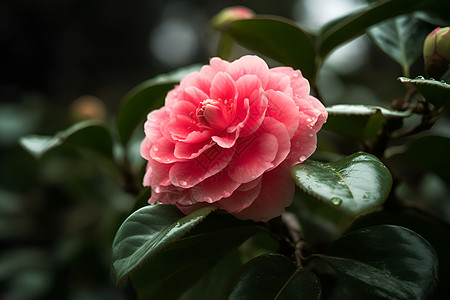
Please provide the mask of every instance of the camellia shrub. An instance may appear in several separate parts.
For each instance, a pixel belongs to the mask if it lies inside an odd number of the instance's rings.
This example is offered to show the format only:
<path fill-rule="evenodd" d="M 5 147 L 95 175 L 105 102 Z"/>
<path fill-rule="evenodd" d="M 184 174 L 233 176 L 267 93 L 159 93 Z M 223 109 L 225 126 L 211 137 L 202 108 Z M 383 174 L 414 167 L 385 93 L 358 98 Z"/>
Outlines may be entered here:
<path fill-rule="evenodd" d="M 226 8 L 212 20 L 211 25 L 221 36 L 216 57 L 201 65 L 189 66 L 145 81 L 127 94 L 118 115 L 115 128 L 96 120 L 83 121 L 54 136 L 28 136 L 21 139 L 21 145 L 37 158 L 59 145 L 87 148 L 98 153 L 121 171 L 124 189 L 135 195 L 136 204 L 116 233 L 112 248 L 111 265 L 112 279 L 118 287 L 125 281 L 130 281 L 139 299 L 447 299 L 450 285 L 450 162 L 447 158 L 450 148 L 446 110 L 450 98 L 449 43 L 449 1 L 414 1 L 392 0 L 373 2 L 360 10 L 326 24 L 318 33 L 310 34 L 290 20 L 270 15 L 259 15 L 243 7 Z M 404 87 L 403 96 L 385 99 L 390 106 L 353 104 L 328 105 L 318 75 L 324 61 L 333 50 L 360 35 L 366 35 L 389 58 L 400 65 L 403 74 L 385 74 L 387 83 Z M 252 54 L 235 55 L 232 48 L 238 43 Z M 415 65 L 422 72 L 411 77 L 413 63 L 425 61 Z M 374 79 L 366 83 L 368 89 L 378 84 Z"/>

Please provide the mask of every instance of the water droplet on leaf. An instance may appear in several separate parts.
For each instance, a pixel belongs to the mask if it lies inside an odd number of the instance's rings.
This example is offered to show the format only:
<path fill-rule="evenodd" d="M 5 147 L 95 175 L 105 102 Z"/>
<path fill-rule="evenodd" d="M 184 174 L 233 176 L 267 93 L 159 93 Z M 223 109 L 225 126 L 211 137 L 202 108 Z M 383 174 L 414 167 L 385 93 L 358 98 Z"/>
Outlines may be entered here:
<path fill-rule="evenodd" d="M 340 198 L 335 197 L 330 200 L 333 205 L 337 206 L 341 205 L 342 201 Z"/>
<path fill-rule="evenodd" d="M 414 79 L 426 79 L 422 76 L 418 76 Z"/>

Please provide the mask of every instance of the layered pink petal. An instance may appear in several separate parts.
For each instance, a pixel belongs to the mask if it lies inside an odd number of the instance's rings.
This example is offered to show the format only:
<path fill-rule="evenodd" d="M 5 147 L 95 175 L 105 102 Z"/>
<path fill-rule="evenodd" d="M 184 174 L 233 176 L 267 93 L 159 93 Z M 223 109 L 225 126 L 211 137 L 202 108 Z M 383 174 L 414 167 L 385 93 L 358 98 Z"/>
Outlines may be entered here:
<path fill-rule="evenodd" d="M 250 206 L 257 198 L 261 191 L 262 183 L 261 177 L 255 181 L 255 185 L 250 189 L 243 191 L 236 190 L 231 196 L 222 199 L 214 204 L 216 206 L 230 213 L 236 213 L 240 212 Z"/>
<path fill-rule="evenodd" d="M 217 174 L 206 179 L 190 189 L 192 199 L 196 202 L 204 202 L 213 203 L 220 200 L 220 199 L 229 197 L 239 188 L 240 184 L 233 180 L 229 178 L 227 172 L 222 171 Z"/>
<path fill-rule="evenodd" d="M 298 70 L 293 70 L 292 68 L 288 67 L 277 67 L 271 69 L 271 72 L 276 72 L 284 74 L 288 76 L 290 76 L 289 77 L 291 81 L 290 85 L 293 90 L 293 93 L 301 97 L 305 97 L 309 96 L 310 90 L 309 82 L 303 77 L 301 72 Z"/>
<path fill-rule="evenodd" d="M 216 100 L 220 99 L 234 102 L 237 96 L 237 92 L 235 83 L 231 76 L 224 72 L 219 72 L 214 78 L 211 85 L 210 94 L 210 98 Z"/>
<path fill-rule="evenodd" d="M 195 112 L 195 108 L 203 101 L 209 98 L 209 95 L 197 87 L 193 86 L 190 86 L 185 89 L 184 90 L 184 94 L 182 99 L 187 101 L 193 104 L 194 106 L 193 112 L 194 110 Z"/>
<path fill-rule="evenodd" d="M 270 90 L 266 92 L 269 102 L 268 108 L 265 116 L 273 118 L 284 124 L 289 133 L 290 137 L 292 137 L 297 129 L 299 123 L 298 119 L 300 114 L 299 110 L 292 98 L 288 96 L 284 93 L 277 91 Z"/>
<path fill-rule="evenodd" d="M 276 156 L 278 151 L 278 143 L 276 137 L 267 133 L 263 133 L 259 136 L 253 136 L 243 139 L 239 139 L 240 144 L 237 145 L 233 159 L 228 167 L 228 173 L 230 178 L 240 183 L 246 183 L 255 179 L 265 172 L 269 168 L 273 167 L 273 163 L 272 163 Z"/>
<path fill-rule="evenodd" d="M 170 180 L 173 185 L 183 188 L 190 188 L 209 177 L 215 175 L 227 166 L 231 160 L 234 152 L 230 149 L 223 149 L 217 146 L 213 146 L 202 154 L 202 155 L 188 161 L 174 163 L 171 167 L 169 173 Z"/>
<path fill-rule="evenodd" d="M 227 67 L 226 72 L 230 74 L 232 78 L 236 81 L 237 80 L 244 75 L 248 74 L 252 74 L 257 76 L 260 80 L 264 89 L 269 79 L 269 70 L 267 64 L 260 58 L 256 56 L 247 55 L 242 57 L 239 59 L 233 62 Z"/>
<path fill-rule="evenodd" d="M 284 208 L 290 205 L 293 199 L 295 188 L 294 180 L 290 176 L 289 167 L 284 163 L 278 167 L 269 172 L 265 173 L 262 180 L 262 184 L 260 192 L 258 196 L 249 207 L 239 212 L 234 214 L 234 216 L 240 219 L 249 219 L 255 221 L 261 221 L 266 222 L 275 217 L 279 216 L 284 212 Z"/>
<path fill-rule="evenodd" d="M 272 167 L 267 170 L 269 170 L 278 166 L 281 162 L 285 160 L 288 155 L 291 148 L 290 136 L 288 131 L 285 125 L 277 120 L 277 119 L 266 117 L 262 126 L 262 132 L 268 133 L 277 138 L 277 147 L 278 145 L 277 153 L 275 157 L 272 162 Z"/>
<path fill-rule="evenodd" d="M 191 143 L 179 142 L 175 143 L 175 148 L 174 146 L 173 154 L 176 158 L 183 159 L 192 159 L 197 157 L 203 153 L 205 151 L 210 148 L 214 146 L 214 145 L 211 141 L 207 140 L 202 142 L 196 143 Z"/>

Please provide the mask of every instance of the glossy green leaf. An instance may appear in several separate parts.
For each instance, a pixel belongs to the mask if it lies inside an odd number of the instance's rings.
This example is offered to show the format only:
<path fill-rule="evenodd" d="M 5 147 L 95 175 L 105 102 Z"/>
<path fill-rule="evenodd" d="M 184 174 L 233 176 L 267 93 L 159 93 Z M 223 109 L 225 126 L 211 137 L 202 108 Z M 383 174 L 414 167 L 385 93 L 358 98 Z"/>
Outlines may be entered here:
<path fill-rule="evenodd" d="M 205 283 L 205 276 L 216 267 L 220 269 L 220 266 L 230 253 L 236 250 L 243 242 L 256 233 L 268 230 L 265 223 L 259 223 L 239 220 L 228 214 L 219 211 L 212 214 L 186 235 L 173 243 L 143 264 L 141 268 L 131 275 L 131 280 L 139 299 L 178 299 L 195 285 Z M 222 279 L 227 281 L 226 276 Z"/>
<path fill-rule="evenodd" d="M 363 152 L 359 152 L 334 162 L 328 163 L 324 163 L 312 160 L 308 160 L 291 168 L 291 173 L 298 186 L 308 193 L 330 205 L 351 215 L 356 216 L 370 212 L 379 207 L 387 198 L 391 188 L 392 182 L 392 177 L 389 171 L 375 156 Z"/>
<path fill-rule="evenodd" d="M 338 276 L 345 281 L 353 285 L 346 285 L 346 289 L 353 286 L 356 290 L 361 291 L 370 296 L 374 296 L 384 299 L 426 299 L 432 291 L 437 281 L 438 261 L 434 251 L 427 241 L 411 230 L 398 226 L 384 225 L 369 228 L 350 233 L 335 242 L 326 252 L 323 258 L 338 272 Z"/>
<path fill-rule="evenodd" d="M 416 18 L 412 15 L 404 15 L 382 22 L 368 29 L 368 35 L 374 44 L 378 46 L 384 53 L 393 59 L 402 66 L 404 75 L 408 76 L 410 67 L 422 53 L 423 43 L 427 35 L 433 28 L 429 25 Z"/>
<path fill-rule="evenodd" d="M 439 81 L 432 79 L 425 79 L 422 77 L 418 77 L 414 79 L 403 77 L 399 77 L 398 80 L 405 84 L 411 84 L 431 103 L 437 107 L 440 107 L 450 101 L 450 84 L 443 81 Z"/>
<path fill-rule="evenodd" d="M 67 129 L 52 136 L 31 135 L 22 137 L 19 141 L 22 147 L 32 155 L 38 159 L 51 150 L 57 147 L 64 145 L 79 147 L 95 151 L 109 158 L 112 158 L 112 153 L 113 141 L 111 135 L 104 122 L 96 120 L 87 120 L 75 124 Z"/>
<path fill-rule="evenodd" d="M 125 220 L 117 232 L 113 243 L 112 264 L 112 272 L 114 281 L 118 285 L 145 262 L 153 257 L 159 252 L 184 236 L 195 227 L 213 211 L 213 207 L 208 207 L 200 209 L 186 216 L 183 215 L 175 206 L 169 205 L 149 205 L 136 211 Z"/>
<path fill-rule="evenodd" d="M 149 80 L 145 81 L 134 88 L 125 96 L 117 117 L 117 124 L 119 136 L 122 143 L 126 145 L 136 127 L 143 122 L 150 111 L 158 108 L 164 105 L 164 100 L 167 93 L 189 73 L 200 70 L 201 65 L 194 65 L 188 67 L 179 69 L 167 74 L 163 74 Z"/>
<path fill-rule="evenodd" d="M 313 273 L 304 269 L 297 268 L 291 260 L 285 256 L 277 254 L 267 254 L 258 257 L 245 264 L 241 269 L 234 285 L 228 296 L 229 300 L 240 299 L 279 300 L 284 299 L 321 299 L 321 289 L 319 280 Z"/>
<path fill-rule="evenodd" d="M 364 33 L 367 28 L 378 23 L 399 15 L 408 13 L 418 9 L 431 7 L 440 1 L 438 0 L 420 0 L 416 1 L 402 0 L 392 0 L 390 1 L 378 1 L 361 10 L 332 21 L 324 26 L 319 36 L 319 53 L 322 58 L 326 57 L 330 52 L 338 46 Z"/>
<path fill-rule="evenodd" d="M 378 131 L 385 120 L 397 118 L 406 118 L 412 115 L 412 111 L 397 111 L 384 108 L 379 106 L 363 105 L 348 105 L 344 104 L 327 107 L 328 117 L 327 121 L 322 128 L 346 136 L 360 140 L 366 137 L 369 141 L 373 140 Z"/>
<path fill-rule="evenodd" d="M 301 70 L 304 76 L 310 80 L 314 80 L 314 75 L 316 71 L 315 58 L 315 50 L 310 35 L 304 31 L 294 23 L 289 20 L 273 16 L 261 16 L 255 18 L 233 22 L 229 30 L 233 38 L 240 44 L 247 48 L 269 57 L 285 65 Z"/>

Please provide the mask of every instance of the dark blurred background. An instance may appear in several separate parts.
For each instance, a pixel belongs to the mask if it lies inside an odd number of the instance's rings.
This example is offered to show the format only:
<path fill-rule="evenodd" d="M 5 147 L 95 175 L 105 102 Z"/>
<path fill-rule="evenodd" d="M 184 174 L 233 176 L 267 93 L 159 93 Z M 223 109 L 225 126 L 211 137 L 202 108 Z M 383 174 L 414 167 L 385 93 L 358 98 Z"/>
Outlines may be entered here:
<path fill-rule="evenodd" d="M 110 278 L 109 270 L 111 242 L 117 228 L 133 207 L 135 196 L 123 191 L 120 177 L 114 167 L 99 162 L 98 158 L 90 154 L 63 147 L 53 151 L 38 161 L 22 149 L 17 142 L 19 137 L 29 134 L 52 134 L 73 124 L 83 114 L 104 119 L 112 124 L 123 97 L 133 86 L 158 74 L 194 63 L 207 63 L 209 57 L 214 56 L 218 37 L 208 29 L 208 20 L 223 8 L 234 5 L 247 6 L 259 14 L 272 14 L 290 18 L 314 31 L 327 20 L 361 6 L 363 1 L 340 0 L 324 6 L 324 1 L 279 0 L 275 1 L 215 1 L 85 0 L 0 0 L 0 257 L 0 299 L 134 299 L 133 290 L 126 284 L 116 291 Z M 332 87 L 323 90 L 328 103 L 348 103 L 355 102 L 371 104 L 389 103 L 392 96 L 402 91 L 401 85 L 391 91 L 380 84 L 369 88 L 362 83 L 368 75 L 374 80 L 394 80 L 384 74 L 400 75 L 401 69 L 368 44 L 367 37 L 357 40 L 358 45 L 355 50 L 340 55 L 322 71 L 321 78 Z M 348 80 L 350 75 L 358 80 Z"/>

